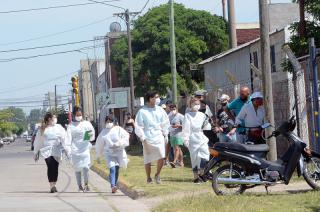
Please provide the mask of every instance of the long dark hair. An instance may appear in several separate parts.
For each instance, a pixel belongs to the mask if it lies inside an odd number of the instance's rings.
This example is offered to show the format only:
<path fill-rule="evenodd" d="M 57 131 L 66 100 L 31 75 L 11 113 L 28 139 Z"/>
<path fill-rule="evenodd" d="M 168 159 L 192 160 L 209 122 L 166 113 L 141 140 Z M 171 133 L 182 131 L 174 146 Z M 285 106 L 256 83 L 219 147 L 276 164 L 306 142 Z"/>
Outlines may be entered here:
<path fill-rule="evenodd" d="M 41 134 L 43 134 L 46 128 L 49 124 L 49 119 L 52 119 L 54 115 L 55 114 L 50 113 L 52 112 L 47 112 L 45 115 L 41 125 Z"/>

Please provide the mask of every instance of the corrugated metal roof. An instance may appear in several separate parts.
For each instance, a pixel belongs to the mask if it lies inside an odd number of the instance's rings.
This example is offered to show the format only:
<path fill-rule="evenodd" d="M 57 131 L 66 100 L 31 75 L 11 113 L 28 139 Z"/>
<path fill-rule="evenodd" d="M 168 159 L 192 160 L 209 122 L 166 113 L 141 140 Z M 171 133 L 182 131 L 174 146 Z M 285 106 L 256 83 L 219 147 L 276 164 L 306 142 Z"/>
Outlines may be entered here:
<path fill-rule="evenodd" d="M 219 59 L 227 55 L 242 49 L 248 46 L 249 46 L 254 43 L 258 42 L 260 39 L 260 37 L 251 41 L 236 47 L 237 48 L 230 49 L 217 55 L 211 57 L 204 60 L 199 63 L 199 65 L 203 65 L 213 61 L 217 59 Z M 285 30 L 283 28 L 282 30 L 271 32 L 270 31 L 269 36 L 281 31 Z"/>

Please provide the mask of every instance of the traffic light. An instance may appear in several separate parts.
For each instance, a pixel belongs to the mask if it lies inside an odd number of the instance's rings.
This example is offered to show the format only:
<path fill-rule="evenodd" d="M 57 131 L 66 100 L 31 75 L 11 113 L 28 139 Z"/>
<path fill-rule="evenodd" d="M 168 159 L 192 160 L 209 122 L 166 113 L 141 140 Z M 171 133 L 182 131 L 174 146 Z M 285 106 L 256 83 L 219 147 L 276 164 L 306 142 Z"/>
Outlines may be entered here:
<path fill-rule="evenodd" d="M 77 76 L 73 76 L 71 79 L 72 83 L 73 92 L 75 95 L 75 102 L 76 106 L 80 107 L 78 106 L 80 106 L 79 91 L 78 77 Z"/>

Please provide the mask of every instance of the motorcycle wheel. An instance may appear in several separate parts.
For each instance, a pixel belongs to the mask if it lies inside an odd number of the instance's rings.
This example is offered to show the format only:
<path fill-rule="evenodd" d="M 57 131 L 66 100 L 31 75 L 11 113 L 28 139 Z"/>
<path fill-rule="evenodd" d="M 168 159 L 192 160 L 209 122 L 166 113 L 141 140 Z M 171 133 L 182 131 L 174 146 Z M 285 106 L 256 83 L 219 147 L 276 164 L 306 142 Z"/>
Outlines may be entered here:
<path fill-rule="evenodd" d="M 212 187 L 214 191 L 217 195 L 237 195 L 241 194 L 246 190 L 246 186 L 245 185 L 237 184 L 228 184 L 218 183 L 218 178 L 229 178 L 231 174 L 232 178 L 242 178 L 241 173 L 241 169 L 237 166 L 234 165 L 232 169 L 232 173 L 230 170 L 230 165 L 224 165 L 217 169 L 214 173 L 212 179 Z"/>
<path fill-rule="evenodd" d="M 310 160 L 306 161 L 304 161 L 304 165 L 303 174 L 302 174 L 309 186 L 316 190 L 320 190 L 320 159 L 315 157 L 311 157 Z"/>

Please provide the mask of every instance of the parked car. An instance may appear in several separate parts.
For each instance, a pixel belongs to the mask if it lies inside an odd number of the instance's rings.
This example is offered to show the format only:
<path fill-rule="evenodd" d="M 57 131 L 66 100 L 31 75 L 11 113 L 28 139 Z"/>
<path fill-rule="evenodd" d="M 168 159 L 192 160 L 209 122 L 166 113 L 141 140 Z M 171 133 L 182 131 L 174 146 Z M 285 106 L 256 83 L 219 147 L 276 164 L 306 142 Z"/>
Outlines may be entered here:
<path fill-rule="evenodd" d="M 35 129 L 32 134 L 31 143 L 31 149 L 33 152 L 34 148 L 34 143 L 36 135 L 38 131 L 39 127 Z"/>
<path fill-rule="evenodd" d="M 26 138 L 26 142 L 32 142 L 32 136 L 29 136 L 29 134 Z"/>
<path fill-rule="evenodd" d="M 2 139 L 0 137 L 0 147 L 1 149 L 4 145 L 4 143 Z"/>
<path fill-rule="evenodd" d="M 11 136 L 7 136 L 9 137 L 4 137 L 3 140 L 5 142 L 11 143 L 14 142 L 15 139 Z"/>

